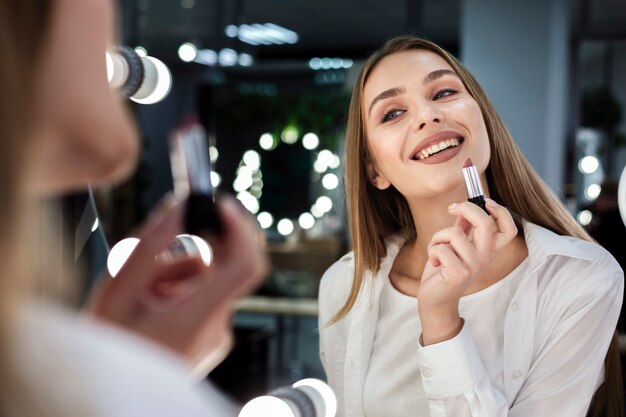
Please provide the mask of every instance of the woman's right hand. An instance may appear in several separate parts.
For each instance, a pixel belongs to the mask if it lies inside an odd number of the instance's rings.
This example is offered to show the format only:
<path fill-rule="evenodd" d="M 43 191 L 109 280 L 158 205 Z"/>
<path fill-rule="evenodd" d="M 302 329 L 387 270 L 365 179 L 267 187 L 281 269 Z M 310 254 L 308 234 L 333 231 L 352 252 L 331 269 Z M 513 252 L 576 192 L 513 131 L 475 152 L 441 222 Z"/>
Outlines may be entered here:
<path fill-rule="evenodd" d="M 88 309 L 93 316 L 109 321 L 150 339 L 187 358 L 194 368 L 201 365 L 205 368 L 201 372 L 206 372 L 219 363 L 225 353 L 232 342 L 231 320 L 233 303 L 236 299 L 253 291 L 267 275 L 268 262 L 257 228 L 236 201 L 227 197 L 220 202 L 219 211 L 223 226 L 222 235 L 215 237 L 202 236 L 210 242 L 213 252 L 213 260 L 207 267 L 198 256 L 190 256 L 164 262 L 159 256 L 174 240 L 177 235 L 182 233 L 182 205 L 169 198 L 138 232 L 139 243 L 114 279 L 106 272 L 92 294 Z"/>
<path fill-rule="evenodd" d="M 449 207 L 449 213 L 457 217 L 454 226 L 442 230 L 434 234 L 429 244 L 428 251 L 429 259 L 425 266 L 417 296 L 422 329 L 422 342 L 424 346 L 453 338 L 461 330 L 462 324 L 458 310 L 459 300 L 498 253 L 502 249 L 517 235 L 517 229 L 511 215 L 505 207 L 499 205 L 491 200 L 487 201 L 488 216 L 479 206 L 469 202 L 454 204 Z"/>

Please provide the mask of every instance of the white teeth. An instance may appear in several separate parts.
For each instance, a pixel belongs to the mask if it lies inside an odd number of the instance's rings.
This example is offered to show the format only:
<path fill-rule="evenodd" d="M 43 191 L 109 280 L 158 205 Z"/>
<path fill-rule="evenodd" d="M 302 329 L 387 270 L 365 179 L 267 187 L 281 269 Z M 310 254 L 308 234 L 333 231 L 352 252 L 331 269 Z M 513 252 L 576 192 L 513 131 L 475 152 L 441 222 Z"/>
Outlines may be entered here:
<path fill-rule="evenodd" d="M 460 145 L 460 140 L 457 138 L 454 138 L 446 140 L 440 142 L 420 151 L 417 156 L 421 159 L 425 159 L 434 154 L 443 150 L 451 147 L 455 147 Z"/>

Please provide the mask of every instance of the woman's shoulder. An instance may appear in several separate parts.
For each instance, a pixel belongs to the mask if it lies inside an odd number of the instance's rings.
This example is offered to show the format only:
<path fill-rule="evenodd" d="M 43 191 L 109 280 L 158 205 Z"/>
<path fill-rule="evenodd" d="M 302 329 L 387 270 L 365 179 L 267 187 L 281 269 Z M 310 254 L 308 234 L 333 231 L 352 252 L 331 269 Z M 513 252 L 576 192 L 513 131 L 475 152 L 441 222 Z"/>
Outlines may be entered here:
<path fill-rule="evenodd" d="M 321 279 L 319 289 L 318 300 L 320 311 L 320 315 L 324 315 L 327 312 L 331 311 L 336 312 L 341 305 L 346 301 L 351 288 L 354 275 L 355 264 L 353 252 L 349 252 L 336 261 L 326 270 Z"/>
<path fill-rule="evenodd" d="M 623 272 L 620 266 L 613 256 L 605 249 L 596 243 L 575 237 L 559 235 L 538 225 L 527 223 L 524 227 L 531 265 L 531 270 L 537 271 L 538 288 L 544 292 L 558 294 L 561 298 L 568 293 L 575 294 L 580 294 L 584 292 L 600 292 L 623 285 Z"/>
<path fill-rule="evenodd" d="M 43 395 L 57 407 L 70 407 L 59 403 L 61 398 L 76 398 L 78 404 L 72 404 L 90 412 L 93 416 L 170 415 L 211 416 L 223 415 L 227 402 L 208 386 L 202 386 L 194 382 L 189 375 L 190 369 L 175 355 L 140 337 L 106 324 L 79 317 L 75 314 L 52 304 L 32 303 L 22 309 L 17 320 L 12 349 L 18 371 L 36 395 Z"/>

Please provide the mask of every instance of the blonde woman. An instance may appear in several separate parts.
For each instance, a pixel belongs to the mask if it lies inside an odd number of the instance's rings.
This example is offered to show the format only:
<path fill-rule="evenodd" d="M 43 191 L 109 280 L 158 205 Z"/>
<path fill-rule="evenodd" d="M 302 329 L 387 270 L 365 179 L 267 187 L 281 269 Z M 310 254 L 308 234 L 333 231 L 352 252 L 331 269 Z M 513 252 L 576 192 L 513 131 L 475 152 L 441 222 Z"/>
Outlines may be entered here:
<path fill-rule="evenodd" d="M 219 394 L 191 379 L 191 371 L 200 365 L 215 364 L 229 347 L 231 301 L 251 290 L 263 278 L 267 263 L 252 227 L 232 200 L 219 206 L 226 231 L 215 246 L 215 262 L 208 268 L 197 258 L 184 259 L 166 265 L 157 263 L 156 257 L 181 231 L 181 204 L 171 199 L 165 201 L 138 231 L 142 241 L 114 280 L 106 276 L 90 301 L 90 314 L 80 316 L 57 303 L 27 292 L 27 283 L 42 280 L 56 281 L 55 270 L 45 263 L 46 254 L 57 256 L 59 249 L 41 242 L 39 200 L 91 185 L 111 184 L 127 177 L 134 167 L 139 144 L 134 125 L 115 92 L 108 88 L 104 52 L 114 44 L 115 19 L 112 0 L 0 0 L 0 130 L 0 188 L 2 195 L 0 214 L 0 416 L 222 416 L 233 410 Z"/>
<path fill-rule="evenodd" d="M 353 90 L 346 138 L 345 181 L 352 251 L 329 268 L 322 280 L 319 294 L 321 355 L 330 385 L 338 395 L 340 416 L 394 417 L 419 416 L 445 417 L 540 416 L 584 417 L 597 389 L 596 405 L 610 416 L 618 416 L 622 398 L 619 352 L 613 336 L 623 296 L 623 272 L 611 256 L 588 237 L 527 162 L 476 80 L 456 59 L 432 42 L 412 37 L 393 38 L 367 61 Z M 470 160 L 476 167 L 488 201 L 485 210 L 469 201 L 461 168 Z"/>

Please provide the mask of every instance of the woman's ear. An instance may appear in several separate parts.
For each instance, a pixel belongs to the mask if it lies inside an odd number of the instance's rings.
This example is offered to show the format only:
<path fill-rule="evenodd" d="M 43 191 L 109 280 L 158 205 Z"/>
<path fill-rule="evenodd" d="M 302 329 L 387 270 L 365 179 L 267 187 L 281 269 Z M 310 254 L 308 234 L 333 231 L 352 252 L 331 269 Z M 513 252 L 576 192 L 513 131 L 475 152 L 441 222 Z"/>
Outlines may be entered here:
<path fill-rule="evenodd" d="M 375 187 L 381 190 L 387 189 L 391 184 L 390 182 L 383 174 L 379 173 L 373 161 L 366 161 L 366 167 L 368 179 L 371 184 Z"/>

